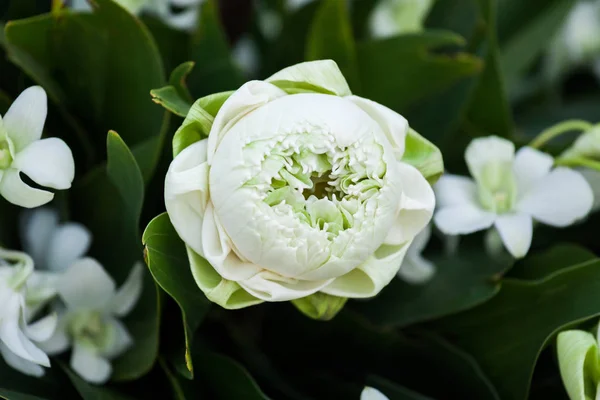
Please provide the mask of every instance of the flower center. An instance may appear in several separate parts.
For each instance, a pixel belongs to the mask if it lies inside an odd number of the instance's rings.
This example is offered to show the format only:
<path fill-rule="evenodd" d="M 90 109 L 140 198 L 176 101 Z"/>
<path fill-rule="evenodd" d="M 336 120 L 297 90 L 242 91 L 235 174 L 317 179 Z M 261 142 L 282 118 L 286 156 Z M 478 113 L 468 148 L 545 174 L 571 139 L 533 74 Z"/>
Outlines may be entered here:
<path fill-rule="evenodd" d="M 354 145 L 343 148 L 338 147 L 325 135 L 311 136 L 306 134 L 302 135 L 286 136 L 284 141 L 271 145 L 252 178 L 244 185 L 258 188 L 264 203 L 268 205 L 279 215 L 293 214 L 296 219 L 319 230 L 327 232 L 330 238 L 355 225 L 357 215 L 366 201 L 378 194 L 383 185 L 383 181 L 386 171 L 386 164 L 382 161 L 383 148 L 370 137 L 364 137 Z"/>
<path fill-rule="evenodd" d="M 0 169 L 5 169 L 9 167 L 12 163 L 13 160 L 10 151 L 8 142 L 5 140 L 1 140 L 0 143 Z"/>
<path fill-rule="evenodd" d="M 96 348 L 104 348 L 109 340 L 111 340 L 110 327 L 107 325 L 103 316 L 99 311 L 93 310 L 82 310 L 75 313 L 68 321 L 68 332 L 75 338 L 83 342 Z"/>
<path fill-rule="evenodd" d="M 505 213 L 512 210 L 516 199 L 517 191 L 514 174 L 512 168 L 512 164 L 508 163 L 490 163 L 484 166 L 482 173 L 477 181 L 478 185 L 478 192 L 480 201 L 483 207 L 488 210 L 500 214 Z"/>

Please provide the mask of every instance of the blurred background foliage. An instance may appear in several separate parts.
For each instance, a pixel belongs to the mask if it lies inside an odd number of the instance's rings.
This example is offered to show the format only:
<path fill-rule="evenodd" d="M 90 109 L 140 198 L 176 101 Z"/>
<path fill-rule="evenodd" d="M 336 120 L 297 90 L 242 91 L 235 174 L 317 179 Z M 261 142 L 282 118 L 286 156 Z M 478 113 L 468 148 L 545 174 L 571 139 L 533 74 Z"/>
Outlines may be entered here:
<path fill-rule="evenodd" d="M 56 0 L 1 0 L 0 5 L 0 110 L 3 114 L 20 91 L 34 83 L 45 87 L 50 101 L 45 134 L 64 138 L 74 152 L 78 172 L 73 190 L 58 195 L 56 203 L 64 217 L 84 223 L 95 234 L 91 252 L 120 283 L 143 252 L 149 267 L 142 301 L 126 322 L 137 342 L 116 364 L 112 383 L 100 388 L 80 380 L 60 359 L 43 379 L 26 378 L 0 362 L 0 396 L 9 399 L 138 399 L 142 398 L 209 399 L 357 399 L 365 383 L 378 388 L 391 399 L 565 399 L 552 345 L 556 332 L 600 315 L 600 270 L 597 214 L 564 231 L 541 227 L 525 260 L 491 259 L 483 253 L 483 237 L 474 234 L 462 240 L 458 254 L 448 255 L 441 240 L 433 239 L 426 254 L 438 267 L 437 275 L 429 284 L 415 287 L 396 279 L 376 299 L 350 302 L 331 322 L 309 320 L 288 304 L 266 304 L 229 312 L 209 304 L 192 280 L 184 248 L 164 214 L 151 221 L 142 241 L 141 229 L 163 210 L 162 182 L 172 156 L 170 142 L 182 118 L 153 103 L 149 91 L 171 84 L 176 91 L 187 87 L 192 98 L 237 88 L 248 79 L 263 79 L 286 66 L 306 60 L 332 58 L 338 63 L 355 94 L 375 100 L 406 116 L 413 128 L 442 148 L 447 171 L 464 174 L 463 150 L 473 137 L 495 134 L 525 145 L 541 130 L 564 119 L 575 118 L 596 122 L 600 107 L 600 90 L 592 69 L 578 65 L 552 77 L 545 72 L 549 47 L 576 0 L 434 0 L 421 24 L 387 38 L 374 38 L 369 22 L 379 0 L 316 0 L 295 8 L 283 0 L 209 0 L 202 2 L 198 26 L 190 32 L 177 31 L 150 14 L 135 17 L 110 0 L 94 0 L 94 13 L 74 13 Z M 0 243 L 18 249 L 17 209 L 0 201 Z M 557 153 L 569 143 L 559 141 L 550 150 Z M 252 52 L 240 53 L 243 42 L 251 43 Z M 193 62 L 171 74 L 177 65 Z"/>

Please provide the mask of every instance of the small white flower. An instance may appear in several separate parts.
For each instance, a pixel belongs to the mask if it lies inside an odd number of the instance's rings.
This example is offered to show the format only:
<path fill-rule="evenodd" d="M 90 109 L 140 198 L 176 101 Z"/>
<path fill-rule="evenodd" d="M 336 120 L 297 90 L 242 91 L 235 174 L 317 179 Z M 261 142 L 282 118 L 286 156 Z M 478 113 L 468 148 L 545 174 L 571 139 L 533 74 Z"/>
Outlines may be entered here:
<path fill-rule="evenodd" d="M 33 210 L 27 210 L 22 214 L 20 224 L 20 231 L 23 248 L 33 259 L 37 269 L 58 272 L 65 270 L 76 260 L 84 256 L 87 252 L 90 246 L 92 238 L 89 230 L 79 223 L 70 222 L 59 224 L 59 216 L 56 210 L 48 208 L 40 208 Z"/>
<path fill-rule="evenodd" d="M 260 56 L 257 45 L 253 39 L 247 35 L 245 35 L 237 41 L 232 52 L 232 57 L 237 66 L 247 75 L 251 76 L 257 74 L 260 66 Z"/>
<path fill-rule="evenodd" d="M 47 100 L 45 91 L 40 86 L 33 86 L 23 91 L 14 102 L 0 121 L 0 194 L 11 203 L 24 207 L 31 208 L 45 204 L 53 199 L 54 194 L 48 191 L 34 188 L 24 183 L 20 175 L 21 171 L 39 185 L 56 189 L 69 189 L 74 176 L 74 160 L 70 149 L 62 140 L 54 137 L 40 140 L 47 112 Z"/>
<path fill-rule="evenodd" d="M 366 385 L 362 392 L 360 398 L 360 400 L 388 400 L 388 397 L 386 396 L 378 390 L 374 388 L 367 386 Z"/>
<path fill-rule="evenodd" d="M 55 295 L 55 291 L 51 287 L 46 285 L 48 279 L 35 275 L 33 267 L 33 260 L 25 253 L 0 249 L 0 353 L 8 365 L 26 374 L 34 376 L 41 376 L 45 373 L 42 367 L 50 367 L 50 362 L 46 353 L 36 346 L 33 342 L 47 340 L 55 330 L 58 318 L 53 314 L 40 319 L 32 324 L 28 324 L 31 314 L 28 307 L 38 308 Z"/>
<path fill-rule="evenodd" d="M 417 235 L 409 247 L 405 257 L 398 272 L 398 277 L 411 284 L 422 284 L 427 282 L 435 275 L 435 265 L 430 261 L 424 258 L 421 254 L 429 241 L 431 234 L 431 228 L 429 224 Z"/>
<path fill-rule="evenodd" d="M 59 319 L 57 328 L 52 338 L 39 344 L 49 354 L 58 354 L 72 347 L 70 366 L 84 379 L 93 383 L 105 383 L 109 378 L 112 371 L 110 361 L 123 353 L 133 344 L 133 340 L 124 325 L 116 318 L 126 316 L 133 308 L 141 294 L 143 271 L 141 263 L 136 263 L 126 281 L 117 292 L 113 280 L 96 260 L 89 258 L 83 258 L 72 264 L 61 277 L 57 285 L 59 295 L 66 307 L 58 309 Z"/>
<path fill-rule="evenodd" d="M 552 169 L 553 160 L 551 156 L 529 147 L 523 147 L 515 154 L 514 146 L 510 141 L 493 136 L 473 140 L 466 150 L 465 158 L 473 179 L 454 175 L 443 176 L 435 186 L 439 209 L 434 216 L 435 223 L 443 233 L 452 235 L 472 233 L 495 226 L 507 249 L 515 258 L 523 257 L 528 251 L 532 240 L 533 219 L 545 224 L 557 227 L 563 227 L 571 224 L 587 215 L 591 209 L 593 201 L 592 189 L 579 172 L 560 167 Z"/>

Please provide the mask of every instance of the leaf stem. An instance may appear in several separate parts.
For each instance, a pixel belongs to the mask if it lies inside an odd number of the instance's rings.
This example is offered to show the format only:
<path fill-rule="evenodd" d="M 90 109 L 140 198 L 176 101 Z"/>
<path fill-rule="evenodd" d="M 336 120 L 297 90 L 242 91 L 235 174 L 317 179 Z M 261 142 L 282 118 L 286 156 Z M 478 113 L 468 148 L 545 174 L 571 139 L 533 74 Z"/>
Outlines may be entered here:
<path fill-rule="evenodd" d="M 586 131 L 592 128 L 593 124 L 583 120 L 568 120 L 559 123 L 541 132 L 529 145 L 530 147 L 538 149 L 544 145 L 551 140 L 559 136 L 568 132 L 575 131 Z"/>
<path fill-rule="evenodd" d="M 577 157 L 571 158 L 560 158 L 556 159 L 555 164 L 558 165 L 570 167 L 584 167 L 600 171 L 600 162 L 592 160 L 587 158 Z"/>

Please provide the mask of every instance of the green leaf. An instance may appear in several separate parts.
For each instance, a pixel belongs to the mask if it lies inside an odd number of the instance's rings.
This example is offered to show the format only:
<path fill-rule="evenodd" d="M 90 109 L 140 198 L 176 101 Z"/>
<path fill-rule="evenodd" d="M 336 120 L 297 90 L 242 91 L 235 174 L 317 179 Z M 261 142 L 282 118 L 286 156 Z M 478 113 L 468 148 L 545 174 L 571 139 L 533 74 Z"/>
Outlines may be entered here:
<path fill-rule="evenodd" d="M 597 340 L 591 333 L 579 330 L 569 330 L 560 333 L 557 338 L 557 355 L 562 379 L 571 399 L 580 400 L 584 400 L 594 397 L 597 389 L 597 379 L 600 372 L 600 363 Z M 590 394 L 588 388 L 593 390 Z"/>
<path fill-rule="evenodd" d="M 548 47 L 549 41 L 557 32 L 562 25 L 571 8 L 577 2 L 573 0 L 532 0 L 524 2 L 519 0 L 503 0 L 498 3 L 498 31 L 501 53 L 501 65 L 509 87 L 518 83 L 517 79 L 531 66 L 544 50 Z"/>
<path fill-rule="evenodd" d="M 500 282 L 499 277 L 512 265 L 512 260 L 502 258 L 493 260 L 481 249 L 470 251 L 464 245 L 459 254 L 451 256 L 440 255 L 428 258 L 436 265 L 436 273 L 431 281 L 423 285 L 408 284 L 400 279 L 395 279 L 375 298 L 367 302 L 353 302 L 352 307 L 358 310 L 375 323 L 403 327 L 420 322 L 432 320 L 443 316 L 463 311 L 485 302 L 497 294 L 500 289 Z"/>
<path fill-rule="evenodd" d="M 340 69 L 354 90 L 359 90 L 359 84 L 355 45 L 349 18 L 347 3 L 343 1 L 333 0 L 323 0 L 320 4 L 311 26 L 307 42 L 306 56 L 306 60 L 312 60 L 333 59 L 338 65 Z"/>
<path fill-rule="evenodd" d="M 459 52 L 452 56 L 436 53 L 437 49 L 450 46 L 463 46 L 466 42 L 459 36 L 450 32 L 430 31 L 417 34 L 404 35 L 389 39 L 363 42 L 357 45 L 359 76 L 362 86 L 359 95 L 381 103 L 399 112 L 403 112 L 410 106 L 449 87 L 462 79 L 475 75 L 481 70 L 482 65 L 479 59 L 465 52 Z"/>
<path fill-rule="evenodd" d="M 180 239 L 172 225 L 167 214 L 163 213 L 152 220 L 148 225 L 143 235 L 143 241 L 145 248 L 146 262 L 154 278 L 160 287 L 176 301 L 182 312 L 186 344 L 185 355 L 186 365 L 190 373 L 190 377 L 193 376 L 193 370 L 191 354 L 191 345 L 193 334 L 200 324 L 208 311 L 210 303 L 196 284 L 191 272 L 184 243 Z"/>
<path fill-rule="evenodd" d="M 9 400 L 43 400 L 48 399 L 71 398 L 77 394 L 69 383 L 68 379 L 63 375 L 52 360 L 52 369 L 46 369 L 45 375 L 41 377 L 33 377 L 22 374 L 9 366 L 0 357 L 0 398 L 5 398 Z"/>
<path fill-rule="evenodd" d="M 441 152 L 439 148 L 412 129 L 409 129 L 405 142 L 405 151 L 402 157 L 402 161 L 407 163 L 417 168 L 430 184 L 434 184 L 444 172 L 444 164 Z"/>
<path fill-rule="evenodd" d="M 568 244 L 558 244 L 544 252 L 531 255 L 516 263 L 507 276 L 507 277 L 526 280 L 539 280 L 565 268 L 592 260 L 596 258 L 595 254 L 585 248 L 578 245 Z"/>
<path fill-rule="evenodd" d="M 134 264 L 140 261 L 142 256 L 139 228 L 139 220 L 144 198 L 144 184 L 141 172 L 135 159 L 127 146 L 116 132 L 110 131 L 107 137 L 107 145 L 108 160 L 106 166 L 100 166 L 93 170 L 73 187 L 71 193 L 74 205 L 73 212 L 74 220 L 81 222 L 93 233 L 93 239 L 90 254 L 99 261 L 119 284 L 124 282 Z M 112 379 L 117 380 L 129 380 L 138 378 L 150 370 L 156 358 L 158 350 L 158 329 L 159 325 L 158 302 L 156 287 L 149 273 L 145 273 L 142 293 L 137 305 L 124 321 L 134 340 L 134 346 L 114 362 Z"/>
<path fill-rule="evenodd" d="M 472 95 L 465 122 L 471 130 L 475 129 L 485 135 L 493 134 L 509 138 L 514 135 L 514 123 L 504 84 L 504 80 L 500 65 L 500 55 L 496 35 L 496 0 L 478 0 L 481 16 L 485 24 L 485 31 L 486 37 L 481 52 L 485 62 L 485 67 L 481 75 Z"/>
<path fill-rule="evenodd" d="M 342 310 L 348 298 L 329 295 L 324 293 L 317 292 L 309 296 L 300 299 L 292 300 L 293 305 L 299 310 L 310 318 L 327 321 L 333 318 Z"/>
<path fill-rule="evenodd" d="M 453 342 L 462 347 L 476 358 L 498 391 L 502 399 L 513 400 L 522 400 L 527 398 L 530 382 L 535 364 L 542 349 L 548 345 L 558 332 L 575 323 L 581 322 L 600 314 L 600 303 L 598 299 L 598 293 L 600 289 L 600 261 L 595 260 L 556 272 L 541 280 L 530 282 L 506 279 L 499 294 L 486 303 L 474 309 L 443 320 L 436 324 L 437 328 L 452 336 Z"/>
<path fill-rule="evenodd" d="M 7 23 L 5 31 L 7 52 L 11 61 L 21 68 L 36 82 L 45 88 L 51 100 L 64 110 L 74 114 L 89 133 L 80 133 L 79 139 L 87 142 L 92 151 L 103 148 L 104 136 L 109 129 L 117 130 L 132 147 L 153 136 L 164 137 L 163 123 L 166 113 L 158 113 L 147 97 L 151 89 L 164 86 L 164 73 L 160 55 L 150 33 L 136 18 L 111 0 L 97 0 L 95 11 L 91 13 L 72 13 L 66 8 L 52 13 Z M 155 165 L 148 163 L 151 168 L 142 171 L 146 180 L 150 178 Z M 163 140 L 158 140 L 153 154 L 158 155 Z"/>
<path fill-rule="evenodd" d="M 183 63 L 173 70 L 170 76 L 168 85 L 158 89 L 151 90 L 150 93 L 154 102 L 161 105 L 178 116 L 185 117 L 192 105 L 193 99 L 188 90 L 185 80 L 194 67 L 195 63 L 190 61 Z"/>
<path fill-rule="evenodd" d="M 242 73 L 235 67 L 231 58 L 230 49 L 219 20 L 217 1 L 213 0 L 208 0 L 201 7 L 199 27 L 192 38 L 191 49 L 191 59 L 196 62 L 196 66 L 190 75 L 188 80 L 190 89 L 195 97 L 232 89 L 236 89 L 244 83 Z"/>

